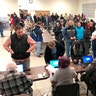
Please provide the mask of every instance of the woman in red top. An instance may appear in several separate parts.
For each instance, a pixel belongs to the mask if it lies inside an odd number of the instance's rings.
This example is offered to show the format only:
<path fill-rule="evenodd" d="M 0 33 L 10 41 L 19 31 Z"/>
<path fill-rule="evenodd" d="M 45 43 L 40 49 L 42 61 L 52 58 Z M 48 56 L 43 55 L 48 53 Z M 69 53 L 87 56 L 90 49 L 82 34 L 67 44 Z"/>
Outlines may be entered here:
<path fill-rule="evenodd" d="M 15 15 L 11 14 L 10 22 L 11 32 L 10 34 L 12 34 L 12 33 L 14 29 L 14 16 Z"/>

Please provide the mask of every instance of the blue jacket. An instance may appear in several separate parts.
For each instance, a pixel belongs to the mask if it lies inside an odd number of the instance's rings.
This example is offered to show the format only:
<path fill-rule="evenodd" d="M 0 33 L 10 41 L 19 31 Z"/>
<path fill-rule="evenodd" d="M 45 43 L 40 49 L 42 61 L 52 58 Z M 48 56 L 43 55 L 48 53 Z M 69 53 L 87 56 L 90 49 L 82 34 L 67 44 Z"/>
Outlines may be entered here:
<path fill-rule="evenodd" d="M 42 32 L 39 26 L 35 26 L 35 27 L 30 33 L 30 35 L 36 42 L 41 41 L 42 42 L 43 41 Z"/>
<path fill-rule="evenodd" d="M 77 40 L 82 40 L 84 37 L 84 28 L 82 27 L 76 27 L 78 26 L 75 27 L 77 34 Z"/>

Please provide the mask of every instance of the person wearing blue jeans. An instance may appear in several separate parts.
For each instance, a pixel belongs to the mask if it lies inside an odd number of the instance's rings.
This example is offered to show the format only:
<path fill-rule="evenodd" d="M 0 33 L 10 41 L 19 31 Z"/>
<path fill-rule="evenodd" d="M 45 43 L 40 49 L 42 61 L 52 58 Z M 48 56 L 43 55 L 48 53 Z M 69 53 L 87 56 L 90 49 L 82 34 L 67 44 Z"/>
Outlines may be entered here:
<path fill-rule="evenodd" d="M 40 56 L 42 47 L 42 41 L 38 41 L 37 43 L 36 41 L 36 49 L 37 51 L 36 52 L 37 56 Z"/>
<path fill-rule="evenodd" d="M 93 57 L 96 58 L 96 29 L 92 34 L 90 41 L 92 41 L 92 45 Z"/>
<path fill-rule="evenodd" d="M 4 37 L 3 32 L 3 24 L 4 23 L 0 22 L 0 31 L 1 37 Z"/>
<path fill-rule="evenodd" d="M 30 35 L 36 42 L 36 55 L 37 57 L 41 57 L 41 51 L 43 38 L 42 36 L 42 32 L 40 28 L 40 27 L 42 24 L 43 23 L 39 21 L 39 23 L 38 21 L 36 26 L 35 26 L 33 30 L 31 30 Z"/>
<path fill-rule="evenodd" d="M 73 43 L 73 40 L 72 42 L 69 40 L 65 40 L 66 51 L 65 49 L 66 53 L 66 55 L 69 59 L 71 51 L 71 47 Z"/>
<path fill-rule="evenodd" d="M 64 34 L 63 35 L 65 39 L 65 43 L 66 49 L 65 47 L 66 55 L 69 59 L 70 57 L 70 52 L 72 43 L 75 41 L 76 37 L 76 30 L 74 26 L 74 23 L 72 19 L 69 19 L 68 24 L 68 26 L 64 28 L 63 32 Z"/>
<path fill-rule="evenodd" d="M 92 45 L 93 57 L 96 58 L 96 40 L 95 38 L 92 42 Z"/>

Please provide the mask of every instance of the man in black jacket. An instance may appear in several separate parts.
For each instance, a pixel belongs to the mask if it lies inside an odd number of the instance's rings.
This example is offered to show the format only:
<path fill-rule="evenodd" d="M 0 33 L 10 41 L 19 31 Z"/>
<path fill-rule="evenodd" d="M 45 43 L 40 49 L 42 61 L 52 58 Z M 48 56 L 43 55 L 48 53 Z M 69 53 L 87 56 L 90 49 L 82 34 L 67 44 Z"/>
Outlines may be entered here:
<path fill-rule="evenodd" d="M 18 25 L 16 25 L 15 29 L 15 33 L 11 35 L 10 36 L 5 42 L 3 45 L 3 46 L 7 51 L 11 53 L 11 56 L 13 60 L 17 65 L 22 64 L 24 65 L 24 70 L 26 70 L 30 69 L 30 52 L 36 48 L 36 42 L 28 35 L 24 34 L 22 26 Z"/>
<path fill-rule="evenodd" d="M 58 59 L 59 56 L 63 56 L 65 52 L 65 50 L 64 46 L 60 43 L 56 41 L 52 40 L 53 41 L 49 41 L 47 46 L 46 47 L 44 57 L 46 65 L 47 64 L 51 63 L 50 62 L 50 60 L 54 60 Z"/>

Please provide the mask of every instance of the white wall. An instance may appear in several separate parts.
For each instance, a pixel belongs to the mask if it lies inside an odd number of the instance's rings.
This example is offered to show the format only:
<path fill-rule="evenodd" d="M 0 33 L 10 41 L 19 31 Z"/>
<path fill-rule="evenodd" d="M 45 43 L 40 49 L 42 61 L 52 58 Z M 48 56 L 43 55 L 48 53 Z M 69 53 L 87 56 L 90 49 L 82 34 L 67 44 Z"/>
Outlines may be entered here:
<path fill-rule="evenodd" d="M 68 13 L 77 14 L 82 13 L 82 3 L 90 2 L 94 2 L 94 1 L 96 2 L 95 0 L 33 0 L 33 3 L 29 3 L 29 0 L 0 0 L 0 9 L 2 9 L 2 11 L 0 11 L 0 17 L 6 17 L 7 14 L 10 13 L 8 14 L 15 12 L 18 14 L 19 14 L 19 9 L 25 9 L 29 10 L 30 13 L 30 10 L 33 14 L 35 10 L 50 10 L 51 14 L 52 12 L 56 13 L 57 12 L 59 14 L 64 13 L 62 14 L 66 13 L 70 14 Z"/>
<path fill-rule="evenodd" d="M 35 10 L 50 10 L 51 14 L 52 12 L 56 13 L 56 12 L 60 15 L 61 13 L 65 14 L 63 13 L 81 14 L 82 12 L 82 4 L 89 3 L 96 3 L 96 0 L 33 0 L 33 3 L 29 3 L 29 0 L 0 0 L 0 9 L 3 11 L 0 11 L 0 17 L 6 17 L 9 12 L 9 14 L 15 12 L 18 14 L 19 14 L 19 9 L 25 9 L 30 10 L 28 11 L 34 13 Z"/>
<path fill-rule="evenodd" d="M 12 14 L 10 13 L 17 12 L 15 13 L 19 14 L 18 5 L 18 0 L 0 0 L 0 17 L 7 17 L 7 14 Z"/>
<path fill-rule="evenodd" d="M 29 11 L 32 10 L 30 11 L 34 10 L 32 11 L 39 10 L 50 10 L 51 14 L 52 12 L 56 13 L 57 12 L 59 14 L 63 13 L 63 14 L 67 13 L 70 14 L 68 13 L 77 14 L 78 10 L 77 12 L 78 2 L 77 0 L 33 0 L 33 3 L 30 4 L 28 1 L 29 0 L 18 0 L 20 10 L 21 9 L 28 9 Z"/>

